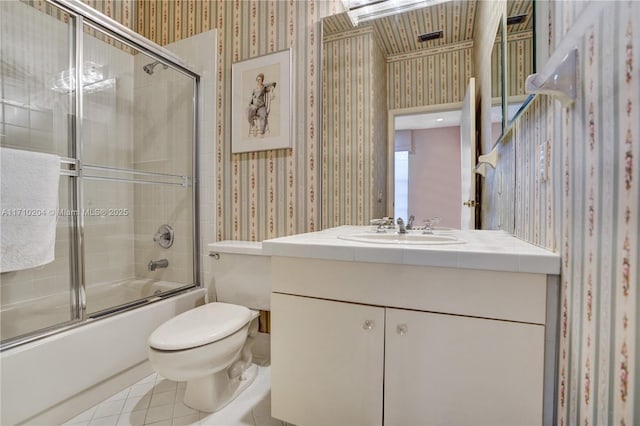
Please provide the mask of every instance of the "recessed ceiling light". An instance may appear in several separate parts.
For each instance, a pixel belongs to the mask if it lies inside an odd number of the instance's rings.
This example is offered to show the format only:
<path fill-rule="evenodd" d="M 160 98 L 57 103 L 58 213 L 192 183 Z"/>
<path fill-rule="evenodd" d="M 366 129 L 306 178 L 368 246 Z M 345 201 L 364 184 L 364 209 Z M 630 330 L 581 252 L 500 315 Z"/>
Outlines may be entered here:
<path fill-rule="evenodd" d="M 354 27 L 360 23 L 374 19 L 406 12 L 417 9 L 437 5 L 451 0 L 342 0 L 343 5 L 351 22 Z"/>
<path fill-rule="evenodd" d="M 444 118 L 440 117 L 438 119 L 437 117 L 435 121 L 438 122 L 443 122 L 444 120 Z"/>

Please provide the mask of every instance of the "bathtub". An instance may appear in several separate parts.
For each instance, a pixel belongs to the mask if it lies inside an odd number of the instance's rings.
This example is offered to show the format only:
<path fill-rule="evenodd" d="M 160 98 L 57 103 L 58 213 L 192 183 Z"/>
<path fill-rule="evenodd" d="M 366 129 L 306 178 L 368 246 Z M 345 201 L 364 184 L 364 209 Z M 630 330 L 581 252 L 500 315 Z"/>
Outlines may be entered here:
<path fill-rule="evenodd" d="M 0 312 L 0 334 L 4 340 L 68 321 L 70 317 L 69 292 L 64 292 L 49 296 L 3 306 Z M 94 314 L 156 294 L 163 292 L 177 289 L 184 285 L 163 281 L 158 281 L 151 279 L 130 279 L 95 285 L 86 288 L 87 300 L 87 316 L 90 317 Z"/>
<path fill-rule="evenodd" d="M 151 332 L 163 322 L 180 313 L 204 303 L 206 291 L 200 287 L 173 296 L 156 300 L 152 303 L 110 316 L 97 319 L 90 319 L 78 327 L 29 343 L 3 351 L 0 356 L 2 366 L 1 385 L 1 407 L 0 424 L 60 424 L 124 388 L 131 385 L 152 372 L 147 357 L 147 339 Z M 113 297 L 125 302 L 149 295 L 145 292 L 175 288 L 176 284 L 146 280 L 129 280 L 123 282 L 91 287 L 87 290 L 88 312 L 97 312 L 114 305 Z M 23 321 L 40 321 L 47 316 L 64 314 L 68 318 L 67 294 L 34 302 L 21 308 L 30 309 L 33 317 Z M 2 327 L 9 326 L 11 311 L 7 309 L 2 318 Z M 91 298 L 98 302 L 102 296 L 111 300 L 103 300 L 104 304 L 91 304 Z M 18 321 L 14 328 L 26 326 Z M 22 311 L 21 318 L 30 317 Z"/>

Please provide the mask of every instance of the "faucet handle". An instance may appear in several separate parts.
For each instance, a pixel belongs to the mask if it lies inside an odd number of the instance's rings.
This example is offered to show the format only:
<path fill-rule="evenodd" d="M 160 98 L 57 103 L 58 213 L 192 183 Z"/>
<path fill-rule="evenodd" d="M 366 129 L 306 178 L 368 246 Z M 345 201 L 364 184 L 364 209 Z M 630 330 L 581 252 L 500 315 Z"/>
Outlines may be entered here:
<path fill-rule="evenodd" d="M 174 241 L 174 231 L 170 225 L 165 224 L 159 227 L 156 233 L 154 234 L 153 241 L 158 243 L 161 247 L 166 248 L 170 248 Z"/>
<path fill-rule="evenodd" d="M 376 227 L 375 231 L 379 233 L 381 233 L 385 232 L 383 227 L 387 226 L 388 222 L 387 218 L 383 218 L 379 219 L 371 219 L 370 222 L 371 225 L 375 225 Z"/>
<path fill-rule="evenodd" d="M 376 225 L 380 231 L 383 228 L 389 228 L 394 226 L 394 219 L 390 217 L 382 217 L 384 218 L 376 219 L 371 219 L 370 222 L 371 225 Z"/>
<path fill-rule="evenodd" d="M 440 222 L 440 218 L 438 217 L 432 217 L 434 218 L 429 218 L 425 220 L 424 219 L 425 227 L 425 228 L 423 232 L 425 234 L 431 234 L 433 233 L 434 225 L 438 224 Z"/>
<path fill-rule="evenodd" d="M 414 215 L 410 215 L 407 222 L 406 227 L 408 229 L 413 229 L 415 217 Z"/>

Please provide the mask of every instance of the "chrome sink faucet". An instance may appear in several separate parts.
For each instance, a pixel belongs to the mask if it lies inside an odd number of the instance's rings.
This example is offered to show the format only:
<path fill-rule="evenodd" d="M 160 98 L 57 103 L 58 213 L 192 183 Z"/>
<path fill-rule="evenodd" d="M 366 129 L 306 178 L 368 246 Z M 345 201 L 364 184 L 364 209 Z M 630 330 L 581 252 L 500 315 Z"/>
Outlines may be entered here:
<path fill-rule="evenodd" d="M 407 230 L 404 221 L 401 217 L 398 217 L 396 221 L 396 222 L 398 226 L 398 234 L 406 234 L 407 232 Z"/>

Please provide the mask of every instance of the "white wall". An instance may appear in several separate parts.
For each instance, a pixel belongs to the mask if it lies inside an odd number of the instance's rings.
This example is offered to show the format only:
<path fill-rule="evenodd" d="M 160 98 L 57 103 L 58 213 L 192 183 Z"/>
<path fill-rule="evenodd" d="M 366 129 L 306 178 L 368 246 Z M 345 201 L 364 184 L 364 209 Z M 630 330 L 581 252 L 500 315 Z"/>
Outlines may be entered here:
<path fill-rule="evenodd" d="M 216 121 L 212 118 L 216 117 L 216 76 L 217 56 L 216 52 L 217 40 L 217 30 L 211 30 L 164 46 L 175 53 L 193 67 L 200 75 L 200 102 L 198 159 L 199 173 L 199 202 L 200 206 L 199 217 L 201 282 L 211 290 L 213 288 L 211 264 L 207 248 L 208 244 L 216 241 L 216 221 L 215 202 L 216 198 L 215 171 L 215 165 Z"/>
<path fill-rule="evenodd" d="M 193 99 L 192 80 L 184 75 L 158 65 L 151 76 L 143 72 L 142 67 L 153 60 L 141 54 L 136 57 L 136 86 L 135 90 L 136 108 L 139 119 L 135 125 L 135 169 L 192 176 L 192 153 L 193 117 L 191 110 Z M 135 190 L 135 232 L 137 237 L 135 245 L 136 277 L 150 277 L 185 284 L 194 282 L 193 272 L 192 189 L 177 186 L 138 185 Z M 210 31 L 164 46 L 184 60 L 197 72 L 201 74 L 201 105 L 199 161 L 200 175 L 201 267 L 206 268 L 206 244 L 215 240 L 214 175 L 215 123 L 213 119 L 215 108 L 215 31 Z M 166 223 L 173 227 L 175 234 L 175 244 L 168 249 L 161 248 L 153 239 L 158 227 Z M 151 272 L 147 269 L 148 261 L 162 258 L 169 259 L 169 267 Z"/>

